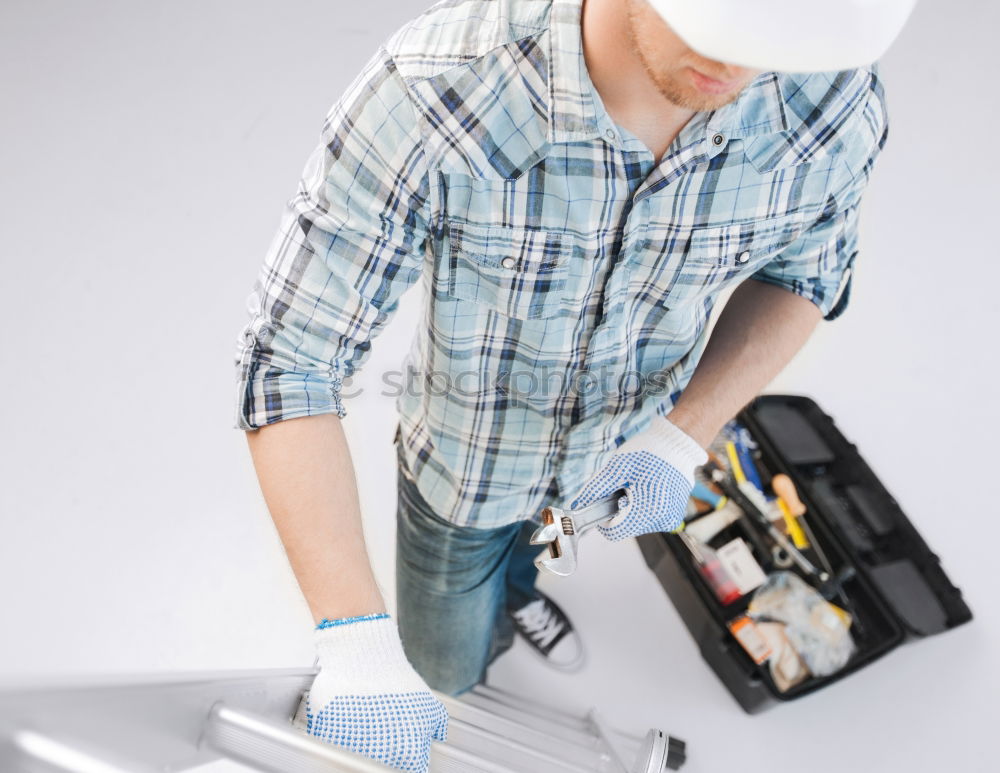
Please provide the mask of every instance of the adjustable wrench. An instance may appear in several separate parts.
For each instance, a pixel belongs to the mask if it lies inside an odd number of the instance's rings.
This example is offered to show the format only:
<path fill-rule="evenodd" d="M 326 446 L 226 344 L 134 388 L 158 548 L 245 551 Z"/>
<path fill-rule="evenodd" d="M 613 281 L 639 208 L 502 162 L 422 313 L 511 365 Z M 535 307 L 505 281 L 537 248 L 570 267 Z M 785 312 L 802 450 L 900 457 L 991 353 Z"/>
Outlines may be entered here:
<path fill-rule="evenodd" d="M 548 550 L 535 558 L 534 563 L 537 568 L 561 576 L 567 576 L 576 570 L 578 549 L 578 541 L 582 534 L 600 522 L 610 520 L 628 503 L 626 491 L 620 489 L 608 497 L 585 507 L 574 510 L 551 507 L 544 508 L 540 515 L 542 525 L 535 531 L 530 540 L 530 544 L 548 544 Z"/>

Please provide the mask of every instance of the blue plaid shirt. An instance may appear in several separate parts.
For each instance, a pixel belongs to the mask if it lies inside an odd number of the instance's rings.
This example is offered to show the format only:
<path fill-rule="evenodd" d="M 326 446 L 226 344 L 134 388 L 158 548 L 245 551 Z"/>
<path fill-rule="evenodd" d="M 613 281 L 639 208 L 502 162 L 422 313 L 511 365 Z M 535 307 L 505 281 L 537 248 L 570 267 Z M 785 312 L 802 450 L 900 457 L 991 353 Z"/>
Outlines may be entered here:
<path fill-rule="evenodd" d="M 659 161 L 634 134 L 612 121 L 589 77 L 582 54 L 579 0 L 442 0 L 390 35 L 332 108 L 247 301 L 250 319 L 239 336 L 236 426 L 243 430 L 310 414 L 344 413 L 340 385 L 366 361 L 372 339 L 390 318 L 402 293 L 419 280 L 426 291 L 423 314 L 404 367 L 406 383 L 399 400 L 402 452 L 421 493 L 441 516 L 459 525 L 494 527 L 534 516 L 545 502 L 569 499 L 622 441 L 669 411 L 697 365 L 707 339 L 706 322 L 719 293 L 748 278 L 775 284 L 814 302 L 829 320 L 844 310 L 857 246 L 858 204 L 888 130 L 882 88 L 874 68 L 804 76 L 763 72 L 731 104 L 694 115 Z"/>

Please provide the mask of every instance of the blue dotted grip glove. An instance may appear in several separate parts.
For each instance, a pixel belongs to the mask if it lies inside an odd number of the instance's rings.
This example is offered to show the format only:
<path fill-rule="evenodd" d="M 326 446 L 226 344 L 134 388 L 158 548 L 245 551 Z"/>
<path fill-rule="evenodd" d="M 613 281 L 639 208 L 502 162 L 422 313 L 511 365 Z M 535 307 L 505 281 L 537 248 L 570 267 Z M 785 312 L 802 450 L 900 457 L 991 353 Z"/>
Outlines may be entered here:
<path fill-rule="evenodd" d="M 694 469 L 707 461 L 707 453 L 698 443 L 666 418 L 654 416 L 648 429 L 633 436 L 620 446 L 596 475 L 587 482 L 570 506 L 574 509 L 585 506 L 608 496 L 618 489 L 626 489 L 629 502 L 615 517 L 595 526 L 611 542 L 652 532 L 673 531 L 681 526 L 694 482 Z"/>
<path fill-rule="evenodd" d="M 443 703 L 437 699 L 406 658 L 395 621 L 386 613 L 327 621 L 313 633 L 321 670 L 314 680 L 306 698 L 306 730 L 311 735 L 411 773 L 428 772 L 431 740 L 446 741 L 448 714 Z"/>

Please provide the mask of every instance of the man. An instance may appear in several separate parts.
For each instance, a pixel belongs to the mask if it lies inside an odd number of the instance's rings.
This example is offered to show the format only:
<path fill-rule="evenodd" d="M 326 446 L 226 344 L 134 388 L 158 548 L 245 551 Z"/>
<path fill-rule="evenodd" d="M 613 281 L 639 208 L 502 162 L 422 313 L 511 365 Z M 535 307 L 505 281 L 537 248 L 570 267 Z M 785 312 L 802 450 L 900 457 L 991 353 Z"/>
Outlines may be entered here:
<path fill-rule="evenodd" d="M 386 40 L 333 108 L 248 301 L 250 317 L 239 352 L 237 427 L 245 430 L 263 492 L 313 616 L 321 670 L 307 701 L 309 733 L 407 770 L 425 770 L 430 739 L 444 739 L 448 715 L 427 687 L 457 695 L 481 680 L 489 663 L 510 646 L 515 627 L 541 655 L 563 668 L 578 667 L 582 649 L 565 614 L 535 587 L 530 519 L 547 503 L 585 503 L 625 487 L 630 504 L 598 529 L 611 541 L 679 526 L 704 446 L 798 351 L 820 318 L 838 317 L 847 302 L 857 238 L 858 204 L 887 132 L 882 86 L 872 65 L 904 22 L 912 0 L 884 0 L 872 20 L 851 3 L 830 19 L 823 3 L 784 3 L 796 13 L 755 16 L 752 3 L 721 0 L 446 0 L 425 11 Z M 398 404 L 397 631 L 371 573 L 363 538 L 354 476 L 342 429 L 342 381 L 356 371 L 405 290 L 420 280 L 427 296 Z M 710 337 L 705 323 L 720 292 L 735 288 Z"/>

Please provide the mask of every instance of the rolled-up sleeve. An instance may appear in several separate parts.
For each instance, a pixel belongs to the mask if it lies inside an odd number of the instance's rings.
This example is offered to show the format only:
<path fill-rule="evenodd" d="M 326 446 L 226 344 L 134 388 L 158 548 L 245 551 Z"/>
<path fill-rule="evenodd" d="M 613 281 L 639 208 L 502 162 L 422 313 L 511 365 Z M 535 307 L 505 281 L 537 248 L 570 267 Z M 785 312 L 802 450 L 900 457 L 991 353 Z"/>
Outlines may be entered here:
<path fill-rule="evenodd" d="M 236 355 L 236 397 L 235 428 L 248 430 L 286 419 L 324 413 L 345 414 L 340 385 L 367 359 L 371 340 L 390 318 L 403 291 L 416 281 L 422 269 L 428 230 L 428 180 L 417 116 L 409 93 L 388 52 L 382 46 L 327 114 L 320 142 L 309 157 L 295 195 L 288 201 L 246 304 L 249 319 L 239 334 Z"/>
<path fill-rule="evenodd" d="M 888 137 L 888 119 L 883 88 L 874 68 L 867 99 L 855 115 L 854 128 L 840 132 L 851 141 L 839 154 L 839 164 L 823 212 L 799 238 L 752 275 L 752 279 L 777 285 L 816 303 L 826 320 L 834 319 L 843 313 L 848 303 L 855 259 L 858 253 L 859 206 L 876 160 Z"/>

